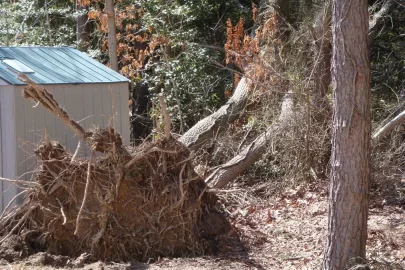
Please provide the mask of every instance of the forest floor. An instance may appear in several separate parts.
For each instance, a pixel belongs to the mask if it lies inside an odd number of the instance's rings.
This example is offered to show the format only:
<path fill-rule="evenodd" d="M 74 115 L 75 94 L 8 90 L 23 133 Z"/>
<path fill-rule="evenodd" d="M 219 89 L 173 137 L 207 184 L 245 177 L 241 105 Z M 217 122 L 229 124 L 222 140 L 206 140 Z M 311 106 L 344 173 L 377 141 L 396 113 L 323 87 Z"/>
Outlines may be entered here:
<path fill-rule="evenodd" d="M 108 263 L 98 262 L 85 265 L 81 258 L 72 261 L 60 256 L 53 256 L 43 253 L 39 253 L 28 258 L 14 263 L 0 262 L 0 268 L 16 270 L 31 269 L 93 269 L 97 270 L 146 269 L 278 269 L 318 269 L 321 263 L 326 240 L 327 226 L 327 184 L 318 184 L 285 191 L 282 195 L 268 199 L 257 199 L 252 190 L 242 189 L 231 190 L 220 194 L 221 200 L 225 206 L 234 229 L 225 239 L 219 239 L 219 248 L 217 256 L 208 256 L 189 258 L 162 259 L 148 264 L 132 263 Z M 393 203 L 387 204 L 385 199 L 377 198 L 372 198 L 369 217 L 369 235 L 367 245 L 367 265 L 374 269 L 405 269 L 405 204 Z M 1 246 L 6 249 L 6 242 Z"/>

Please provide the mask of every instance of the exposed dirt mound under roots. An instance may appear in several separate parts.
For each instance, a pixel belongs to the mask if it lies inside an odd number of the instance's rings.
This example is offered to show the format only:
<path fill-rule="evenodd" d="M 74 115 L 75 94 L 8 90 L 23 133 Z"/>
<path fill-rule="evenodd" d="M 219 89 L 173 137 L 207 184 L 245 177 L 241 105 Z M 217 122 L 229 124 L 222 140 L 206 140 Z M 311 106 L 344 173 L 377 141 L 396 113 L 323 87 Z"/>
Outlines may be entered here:
<path fill-rule="evenodd" d="M 46 142 L 40 145 L 35 152 L 41 165 L 37 169 L 35 180 L 27 189 L 24 203 L 19 207 L 6 212 L 0 221 L 3 238 L 17 234 L 29 246 L 58 255 L 77 257 L 84 253 L 90 254 L 92 260 L 105 260 L 122 261 L 133 260 L 144 261 L 162 256 L 171 257 L 205 254 L 213 251 L 216 238 L 230 230 L 229 225 L 216 206 L 217 201 L 213 193 L 207 193 L 204 181 L 196 175 L 192 168 L 188 150 L 175 140 L 161 141 L 143 145 L 132 150 L 111 146 L 117 138 L 120 146 L 121 139 L 114 133 L 116 137 L 110 137 L 108 151 L 96 159 L 74 159 L 58 142 Z M 99 130 L 100 137 L 105 137 L 108 132 Z"/>

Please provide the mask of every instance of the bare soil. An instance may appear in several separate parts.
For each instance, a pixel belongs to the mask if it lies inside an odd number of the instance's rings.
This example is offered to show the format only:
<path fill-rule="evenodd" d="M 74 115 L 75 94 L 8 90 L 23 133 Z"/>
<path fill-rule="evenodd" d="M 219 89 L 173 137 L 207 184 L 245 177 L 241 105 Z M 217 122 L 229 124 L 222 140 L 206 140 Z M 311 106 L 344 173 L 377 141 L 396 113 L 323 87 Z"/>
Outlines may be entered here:
<path fill-rule="evenodd" d="M 217 239 L 217 252 L 215 256 L 205 256 L 182 258 L 164 258 L 146 263 L 119 263 L 105 262 L 87 263 L 85 254 L 76 259 L 62 256 L 56 256 L 45 253 L 37 253 L 25 259 L 18 260 L 26 251 L 19 243 L 17 239 L 11 239 L 0 246 L 0 254 L 3 259 L 0 263 L 1 268 L 6 266 L 10 269 L 106 269 L 233 269 L 317 269 L 321 263 L 326 236 L 327 224 L 327 203 L 326 184 L 315 187 L 301 187 L 283 192 L 280 196 L 266 200 L 261 200 L 245 189 L 232 190 L 218 194 L 224 203 L 228 214 L 228 219 L 233 228 L 228 234 Z M 367 250 L 368 262 L 363 262 L 373 269 L 405 269 L 405 205 L 397 204 L 388 204 L 380 200 L 374 200 L 371 205 L 369 221 L 369 234 Z"/>

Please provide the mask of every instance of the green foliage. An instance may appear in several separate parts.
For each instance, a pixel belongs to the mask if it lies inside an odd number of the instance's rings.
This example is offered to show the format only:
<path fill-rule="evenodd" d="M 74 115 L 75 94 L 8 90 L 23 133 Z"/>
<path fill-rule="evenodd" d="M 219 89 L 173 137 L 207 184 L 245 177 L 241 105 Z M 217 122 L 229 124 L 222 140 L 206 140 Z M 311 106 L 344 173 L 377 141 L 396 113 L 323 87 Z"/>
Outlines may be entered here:
<path fill-rule="evenodd" d="M 44 1 L 21 0 L 11 4 L 3 1 L 0 4 L 0 12 L 1 16 L 0 21 L 0 45 L 4 46 L 21 45 L 70 45 L 74 43 L 75 39 L 75 31 L 74 26 L 75 20 L 74 7 L 72 2 L 68 0 L 51 1 L 51 0 Z"/>
<path fill-rule="evenodd" d="M 224 64 L 224 53 L 223 46 L 226 41 L 226 21 L 229 17 L 236 22 L 241 15 L 247 17 L 246 21 L 252 23 L 251 14 L 246 14 L 240 9 L 235 6 L 233 1 L 209 1 L 205 0 L 189 1 L 168 1 L 152 0 L 139 3 L 145 9 L 145 14 L 142 18 L 142 23 L 145 27 L 151 26 L 153 30 L 153 35 L 168 38 L 168 44 L 164 44 L 156 49 L 154 60 L 149 62 L 145 69 L 149 70 L 142 75 L 154 93 L 161 90 L 161 86 L 163 86 L 169 109 L 175 124 L 178 130 L 180 119 L 180 109 L 186 129 L 195 124 L 198 120 L 214 111 L 225 100 L 224 93 L 225 89 L 232 89 L 232 73 L 218 67 Z"/>
<path fill-rule="evenodd" d="M 219 0 L 173 1 L 151 0 L 146 1 L 125 0 L 116 2 L 117 25 L 119 36 L 119 42 L 127 42 L 128 47 L 138 51 L 143 49 L 129 37 L 140 32 L 167 39 L 167 43 L 158 44 L 151 53 L 144 61 L 145 65 L 130 76 L 136 81 L 144 80 L 149 85 L 153 99 L 155 94 L 163 90 L 165 94 L 175 127 L 178 131 L 181 116 L 185 130 L 203 117 L 211 113 L 225 102 L 224 90 L 232 90 L 233 73 L 225 68 L 224 53 L 223 47 L 226 42 L 226 22 L 229 17 L 235 24 L 240 17 L 244 17 L 246 27 L 253 26 L 251 7 L 252 1 L 241 1 L 239 6 L 232 0 Z M 70 0 L 21 0 L 13 3 L 5 2 L 0 3 L 0 11 L 2 15 L 0 21 L 0 45 L 4 46 L 35 45 L 74 45 L 76 40 L 76 29 L 75 20 L 79 14 L 75 9 L 75 2 Z M 107 33 L 99 28 L 104 23 L 90 19 L 91 23 L 99 27 L 91 34 L 91 53 L 104 63 L 108 63 L 108 56 L 104 41 L 107 37 Z M 89 9 L 100 14 L 103 9 L 103 2 L 93 1 Z M 126 56 L 125 52 L 118 52 L 121 60 Z M 125 9 L 127 13 L 134 16 L 123 16 Z M 146 39 L 142 42 L 150 42 Z M 123 68 L 123 62 L 119 63 Z M 138 11 L 143 8 L 143 12 Z"/>
<path fill-rule="evenodd" d="M 144 74 L 144 78 L 152 89 L 156 89 L 157 86 L 163 86 L 168 105 L 169 111 L 174 118 L 175 123 L 179 123 L 179 117 L 178 99 L 183 113 L 183 120 L 188 127 L 192 125 L 206 114 L 210 114 L 220 103 L 221 99 L 218 95 L 224 92 L 221 86 L 225 83 L 221 79 L 221 73 L 214 69 L 210 69 L 209 64 L 211 59 L 219 56 L 209 53 L 206 49 L 193 45 L 191 45 L 181 51 L 178 57 L 160 61 L 147 65 L 147 69 L 153 70 Z"/>

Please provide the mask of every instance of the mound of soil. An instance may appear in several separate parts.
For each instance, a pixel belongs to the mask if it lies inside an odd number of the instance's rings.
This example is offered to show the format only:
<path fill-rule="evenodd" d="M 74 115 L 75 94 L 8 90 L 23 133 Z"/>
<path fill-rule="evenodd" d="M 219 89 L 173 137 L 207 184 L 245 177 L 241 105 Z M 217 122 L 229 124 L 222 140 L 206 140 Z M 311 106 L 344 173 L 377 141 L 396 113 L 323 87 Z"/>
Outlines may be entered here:
<path fill-rule="evenodd" d="M 92 136 L 104 153 L 94 160 L 92 153 L 88 159 L 74 157 L 57 142 L 43 142 L 35 152 L 40 164 L 36 172 L 34 181 L 26 187 L 26 195 L 22 205 L 14 209 L 6 211 L 0 221 L 3 239 L 17 234 L 21 241 L 35 251 L 44 251 L 62 256 L 77 257 L 84 253 L 88 253 L 92 261 L 100 260 L 127 261 L 133 260 L 144 261 L 159 257 L 174 257 L 206 254 L 214 252 L 216 238 L 230 230 L 230 225 L 218 209 L 216 197 L 206 191 L 207 187 L 204 182 L 193 170 L 188 149 L 175 140 L 164 140 L 142 145 L 130 150 L 123 147 L 119 135 L 110 129 L 92 131 Z"/>

